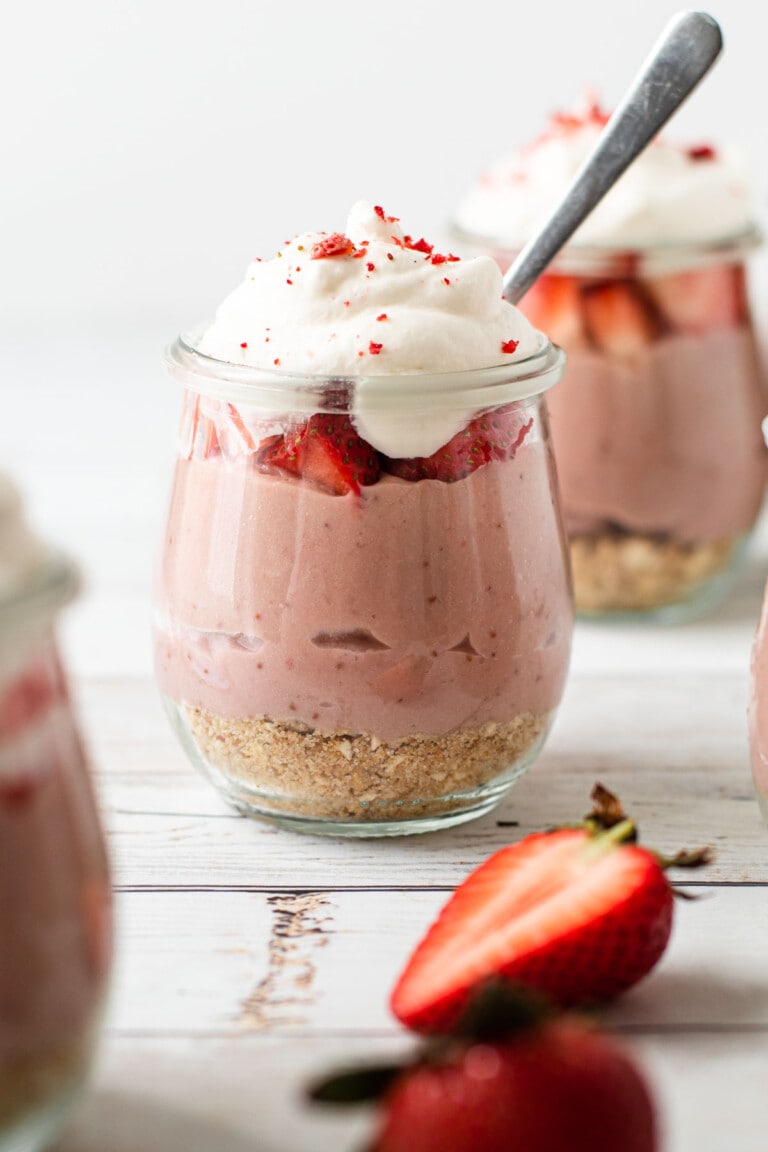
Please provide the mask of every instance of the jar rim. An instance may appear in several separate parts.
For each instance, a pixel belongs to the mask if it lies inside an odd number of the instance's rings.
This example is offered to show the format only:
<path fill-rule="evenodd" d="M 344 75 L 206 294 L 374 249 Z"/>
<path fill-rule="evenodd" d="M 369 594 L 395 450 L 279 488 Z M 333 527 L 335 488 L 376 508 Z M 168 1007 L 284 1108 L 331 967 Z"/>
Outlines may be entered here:
<path fill-rule="evenodd" d="M 656 274 L 703 264 L 730 262 L 741 260 L 764 243 L 765 237 L 759 225 L 753 222 L 739 232 L 711 239 L 631 245 L 569 243 L 560 251 L 549 267 L 550 273 L 570 275 L 608 274 L 615 276 L 638 274 Z M 523 246 L 498 236 L 469 231 L 454 222 L 450 226 L 450 234 L 457 244 L 489 247 L 509 258 L 510 263 Z"/>
<path fill-rule="evenodd" d="M 48 625 L 60 609 L 75 598 L 79 591 L 81 583 L 79 572 L 75 564 L 65 554 L 51 549 L 46 558 L 32 578 L 17 589 L 0 598 L 0 643 L 8 635 Z"/>
<path fill-rule="evenodd" d="M 195 346 L 201 332 L 181 333 L 165 351 L 165 365 L 170 375 L 192 391 L 217 398 L 273 409 L 285 407 L 287 400 L 306 410 L 307 404 L 321 405 L 330 384 L 342 391 L 365 387 L 367 403 L 377 406 L 377 399 L 384 406 L 399 396 L 413 401 L 422 398 L 433 401 L 436 395 L 464 397 L 469 393 L 478 399 L 478 408 L 494 404 L 496 391 L 503 390 L 504 403 L 533 397 L 549 389 L 562 377 L 566 355 L 542 333 L 537 331 L 538 347 L 530 355 L 507 363 L 462 371 L 401 373 L 394 375 L 337 374 L 308 374 L 281 369 L 255 367 L 217 359 L 202 352 Z"/>

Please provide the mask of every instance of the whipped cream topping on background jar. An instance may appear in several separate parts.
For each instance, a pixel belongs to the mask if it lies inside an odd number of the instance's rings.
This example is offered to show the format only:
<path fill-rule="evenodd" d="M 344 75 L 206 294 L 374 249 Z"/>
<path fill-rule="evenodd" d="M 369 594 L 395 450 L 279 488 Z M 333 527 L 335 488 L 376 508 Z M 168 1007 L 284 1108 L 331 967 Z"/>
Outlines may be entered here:
<path fill-rule="evenodd" d="M 62 1123 L 89 1066 L 104 1000 L 111 950 L 111 893 L 104 844 L 85 757 L 55 639 L 57 614 L 77 594 L 78 577 L 70 562 L 41 543 L 25 524 L 17 491 L 5 476 L 0 475 L 0 940 L 0 1149 L 36 1149 L 46 1147 Z"/>
<path fill-rule="evenodd" d="M 178 454 L 156 592 L 156 670 L 169 714 L 192 761 L 242 810 L 305 831 L 367 836 L 430 830 L 472 818 L 490 809 L 537 756 L 563 691 L 573 626 L 571 593 L 543 393 L 562 376 L 563 356 L 501 297 L 501 274 L 491 258 L 461 260 L 405 233 L 383 209 L 361 204 L 354 207 L 344 233 L 308 233 L 286 243 L 273 260 L 255 263 L 205 332 L 178 340 L 168 355 L 169 372 L 185 386 Z"/>
<path fill-rule="evenodd" d="M 726 594 L 763 501 L 767 458 L 759 424 L 768 407 L 747 294 L 746 259 L 760 241 L 753 219 L 749 182 L 739 157 L 703 142 L 684 149 L 657 138 L 626 172 L 519 306 L 531 321 L 569 354 L 569 377 L 549 397 L 553 437 L 572 562 L 577 610 L 585 615 L 675 622 L 714 609 Z M 556 204 L 594 144 L 607 118 L 595 104 L 579 112 L 556 116 L 542 136 L 484 174 L 457 209 L 458 243 L 493 255 L 503 268 Z"/>

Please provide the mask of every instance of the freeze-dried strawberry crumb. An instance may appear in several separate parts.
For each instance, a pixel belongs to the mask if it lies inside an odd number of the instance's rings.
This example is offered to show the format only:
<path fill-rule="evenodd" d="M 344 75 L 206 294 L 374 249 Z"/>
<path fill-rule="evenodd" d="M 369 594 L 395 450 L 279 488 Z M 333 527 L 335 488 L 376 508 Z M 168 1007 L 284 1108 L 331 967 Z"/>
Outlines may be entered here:
<path fill-rule="evenodd" d="M 371 262 L 367 262 L 366 267 L 368 272 L 371 272 L 375 270 L 375 265 Z"/>
<path fill-rule="evenodd" d="M 399 218 L 390 215 L 386 215 L 384 209 L 378 205 L 374 207 L 374 211 L 381 220 L 390 223 L 398 222 Z"/>
<path fill-rule="evenodd" d="M 449 262 L 457 262 L 461 258 L 450 253 L 448 254 L 434 253 L 431 257 L 431 263 L 435 265 L 440 265 Z"/>
<path fill-rule="evenodd" d="M 408 245 L 411 250 L 418 251 L 430 256 L 433 251 L 434 245 L 429 244 L 423 237 L 417 241 Z"/>
<path fill-rule="evenodd" d="M 241 342 L 240 346 L 242 349 L 246 349 L 248 346 L 247 342 Z"/>
<path fill-rule="evenodd" d="M 293 282 L 289 277 L 288 279 L 287 277 L 286 282 L 288 285 L 292 285 L 293 283 Z"/>
<path fill-rule="evenodd" d="M 275 366 L 279 366 L 280 364 L 280 360 L 279 358 L 275 358 L 274 360 L 274 364 Z"/>
<path fill-rule="evenodd" d="M 387 253 L 387 257 L 389 261 L 394 261 L 394 257 L 392 253 Z"/>
<path fill-rule="evenodd" d="M 444 277 L 442 282 L 446 285 L 450 285 L 451 281 L 448 277 Z"/>
<path fill-rule="evenodd" d="M 382 313 L 377 316 L 377 321 L 385 321 L 388 319 L 388 315 L 386 313 Z"/>
<path fill-rule="evenodd" d="M 501 349 L 503 353 L 509 354 L 513 354 L 516 350 L 520 342 L 513 339 L 501 342 Z"/>
<path fill-rule="evenodd" d="M 333 233 L 323 239 L 314 245 L 311 252 L 311 259 L 315 260 L 318 259 L 346 255 L 350 254 L 354 252 L 354 246 L 351 240 L 343 234 L 339 233 Z"/>
<path fill-rule="evenodd" d="M 686 153 L 689 159 L 696 161 L 703 161 L 714 160 L 716 157 L 715 149 L 709 145 L 701 145 L 689 148 Z"/>
<path fill-rule="evenodd" d="M 370 341 L 369 346 L 369 353 L 372 355 L 378 355 L 382 352 L 383 344 L 372 341 Z"/>

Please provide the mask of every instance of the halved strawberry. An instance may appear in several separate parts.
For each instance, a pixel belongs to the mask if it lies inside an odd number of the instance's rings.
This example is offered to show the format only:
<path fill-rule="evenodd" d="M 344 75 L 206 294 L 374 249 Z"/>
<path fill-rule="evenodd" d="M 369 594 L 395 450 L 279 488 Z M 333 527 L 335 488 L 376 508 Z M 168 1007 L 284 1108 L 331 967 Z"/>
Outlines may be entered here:
<path fill-rule="evenodd" d="M 342 1104 L 378 1100 L 381 1105 L 378 1129 L 369 1147 L 372 1152 L 644 1152 L 656 1152 L 660 1144 L 654 1102 L 643 1077 L 623 1048 L 579 1017 L 552 1018 L 544 1006 L 531 1003 L 509 989 L 487 988 L 456 1034 L 429 1043 L 404 1065 L 393 1064 L 345 1071 L 312 1087 L 309 1098 L 324 1103 Z"/>
<path fill-rule="evenodd" d="M 568 350 L 578 346 L 586 340 L 581 310 L 580 279 L 565 275 L 551 274 L 541 276 L 521 300 L 519 307 L 535 327 L 546 334 L 552 341 Z"/>
<path fill-rule="evenodd" d="M 376 483 L 380 474 L 379 459 L 374 449 L 360 437 L 347 414 L 314 414 L 310 419 L 285 435 L 269 437 L 259 445 L 256 455 L 257 464 L 262 468 L 279 470 L 313 482 L 333 494 L 342 495 L 351 491 L 359 495 L 361 487 Z"/>
<path fill-rule="evenodd" d="M 616 798 L 599 786 L 593 794 L 597 806 L 584 826 L 531 835 L 491 856 L 455 892 L 410 959 L 392 994 L 391 1007 L 396 1017 L 407 1026 L 420 1031 L 441 1031 L 455 1023 L 473 989 L 491 976 L 517 981 L 546 994 L 561 1005 L 580 1005 L 607 1000 L 633 985 L 655 965 L 666 947 L 672 924 L 673 892 L 663 872 L 666 864 L 695 866 L 711 859 L 707 851 L 679 856 L 668 862 L 633 843 L 636 827 L 625 816 Z"/>
<path fill-rule="evenodd" d="M 717 264 L 708 267 L 667 275 L 649 278 L 646 284 L 660 312 L 673 330 L 689 334 L 704 334 L 713 330 L 739 326 L 746 320 L 747 312 L 745 275 L 743 267 L 737 265 Z"/>
<path fill-rule="evenodd" d="M 430 457 L 387 459 L 382 463 L 385 470 L 405 480 L 413 481 L 433 479 L 449 483 L 463 478 L 490 461 L 512 459 L 533 425 L 533 420 L 526 417 L 526 410 L 519 405 L 511 404 L 480 415 Z"/>
<path fill-rule="evenodd" d="M 631 359 L 644 349 L 662 333 L 663 326 L 652 301 L 644 292 L 638 281 L 628 280 L 614 280 L 585 289 L 582 295 L 583 314 L 588 335 L 599 348 L 619 358 Z"/>

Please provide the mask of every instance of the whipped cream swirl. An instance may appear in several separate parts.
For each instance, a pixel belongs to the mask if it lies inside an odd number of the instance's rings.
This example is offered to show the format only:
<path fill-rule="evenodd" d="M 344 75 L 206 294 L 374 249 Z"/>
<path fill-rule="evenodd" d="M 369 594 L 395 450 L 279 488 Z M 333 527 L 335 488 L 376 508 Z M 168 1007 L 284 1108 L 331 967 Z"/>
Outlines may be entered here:
<path fill-rule="evenodd" d="M 198 345 L 199 350 L 219 360 L 316 375 L 363 376 L 457 371 L 493 366 L 521 358 L 536 351 L 538 336 L 523 316 L 501 298 L 501 275 L 494 261 L 485 256 L 467 260 L 437 253 L 426 242 L 405 236 L 397 220 L 362 201 L 351 209 L 344 234 L 310 233 L 289 240 L 274 259 L 251 263 L 244 282 L 225 299 Z"/>
<path fill-rule="evenodd" d="M 633 248 L 715 242 L 735 237 L 751 228 L 754 219 L 750 184 L 742 158 L 735 152 L 716 150 L 709 145 L 678 147 L 659 137 L 637 159 L 574 235 L 571 244 Z M 455 219 L 460 228 L 473 235 L 492 238 L 512 248 L 521 247 L 552 212 L 593 147 L 608 117 L 592 102 L 583 111 L 554 116 L 547 130 L 535 141 L 489 167 L 459 205 Z"/>

